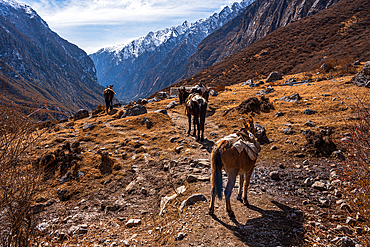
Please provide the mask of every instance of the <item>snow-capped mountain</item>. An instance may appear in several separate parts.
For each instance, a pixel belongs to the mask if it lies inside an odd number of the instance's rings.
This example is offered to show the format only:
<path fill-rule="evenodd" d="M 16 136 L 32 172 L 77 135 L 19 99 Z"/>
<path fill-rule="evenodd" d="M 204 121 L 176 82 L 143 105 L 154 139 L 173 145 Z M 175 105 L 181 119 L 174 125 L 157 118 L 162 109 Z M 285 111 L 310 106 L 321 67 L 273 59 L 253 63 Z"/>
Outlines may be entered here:
<path fill-rule="evenodd" d="M 101 85 L 108 85 L 113 84 L 118 97 L 122 99 L 136 99 L 140 97 L 145 97 L 154 93 L 159 90 L 180 80 L 176 72 L 176 67 L 180 64 L 187 63 L 188 59 L 196 50 L 199 43 L 206 37 L 213 32 L 238 15 L 243 9 L 255 0 L 245 0 L 239 3 L 234 3 L 231 7 L 227 6 L 220 13 L 216 13 L 206 19 L 202 19 L 192 23 L 185 22 L 178 26 L 169 28 L 155 32 L 150 32 L 146 36 L 133 41 L 128 44 L 124 44 L 102 49 L 95 53 L 90 55 L 97 69 L 98 80 Z M 164 74 L 167 74 L 166 79 L 162 79 Z"/>
<path fill-rule="evenodd" d="M 11 96 L 16 99 L 23 98 L 23 100 L 30 101 L 35 98 L 39 101 L 47 101 L 52 110 L 63 109 L 70 112 L 82 108 L 92 109 L 93 107 L 103 103 L 102 92 L 104 88 L 97 83 L 96 70 L 92 61 L 86 53 L 75 45 L 63 39 L 50 29 L 47 24 L 30 6 L 19 3 L 13 0 L 0 0 L 0 82 Z"/>

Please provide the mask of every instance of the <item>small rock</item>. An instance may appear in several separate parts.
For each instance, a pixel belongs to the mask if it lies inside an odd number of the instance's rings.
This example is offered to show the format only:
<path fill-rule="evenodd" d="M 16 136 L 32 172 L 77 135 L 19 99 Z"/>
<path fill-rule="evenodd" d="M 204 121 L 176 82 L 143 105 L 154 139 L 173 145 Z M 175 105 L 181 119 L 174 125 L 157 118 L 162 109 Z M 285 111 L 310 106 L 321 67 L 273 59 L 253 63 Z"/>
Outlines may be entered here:
<path fill-rule="evenodd" d="M 209 93 L 211 96 L 217 96 L 219 93 L 212 89 L 211 89 Z"/>
<path fill-rule="evenodd" d="M 95 126 L 95 124 L 93 123 L 89 123 L 85 125 L 84 125 L 82 129 L 85 131 L 86 130 L 92 130 Z"/>
<path fill-rule="evenodd" d="M 156 113 L 160 113 L 166 115 L 168 115 L 167 111 L 164 109 L 160 109 L 155 111 Z"/>
<path fill-rule="evenodd" d="M 310 120 L 311 121 L 307 121 L 305 124 L 306 126 L 313 127 L 315 126 L 315 123 L 314 122 Z"/>
<path fill-rule="evenodd" d="M 274 144 L 273 147 L 272 145 L 270 149 L 273 150 L 277 150 L 277 148 Z"/>
<path fill-rule="evenodd" d="M 346 222 L 346 224 L 351 225 L 355 225 L 357 221 L 355 221 L 357 220 L 351 217 L 347 217 Z"/>
<path fill-rule="evenodd" d="M 175 148 L 175 152 L 179 154 L 183 148 L 183 146 L 180 146 Z"/>
<path fill-rule="evenodd" d="M 175 143 L 180 137 L 172 137 L 168 140 L 172 143 Z"/>
<path fill-rule="evenodd" d="M 355 247 L 356 245 L 354 241 L 350 238 L 346 236 L 344 237 L 337 237 L 330 241 L 336 245 L 334 246 L 349 247 Z"/>
<path fill-rule="evenodd" d="M 269 172 L 271 173 L 269 174 L 271 179 L 274 180 L 280 180 L 280 175 L 278 171 L 271 171 L 273 172 Z"/>
<path fill-rule="evenodd" d="M 175 236 L 174 237 L 175 240 L 180 240 L 184 239 L 187 235 L 187 233 L 181 232 L 180 232 Z"/>
<path fill-rule="evenodd" d="M 293 130 L 290 128 L 288 127 L 283 129 L 283 133 L 286 135 L 292 135 L 293 134 Z"/>
<path fill-rule="evenodd" d="M 31 206 L 31 213 L 33 214 L 37 214 L 43 211 L 45 207 L 45 205 L 41 203 L 40 204 L 36 204 L 38 205 Z"/>
<path fill-rule="evenodd" d="M 326 184 L 320 181 L 317 181 L 313 184 L 312 185 L 313 188 L 318 190 L 323 191 L 327 189 Z"/>
<path fill-rule="evenodd" d="M 328 198 L 321 197 L 320 199 L 319 197 L 319 201 L 320 205 L 318 206 L 322 207 L 326 207 L 324 208 L 330 207 L 330 200 L 326 199 Z"/>
<path fill-rule="evenodd" d="M 305 182 L 304 180 L 304 185 L 310 187 L 311 186 L 313 181 L 312 180 L 311 178 L 306 178 Z"/>
<path fill-rule="evenodd" d="M 280 112 L 276 112 L 275 115 L 275 117 L 279 117 L 284 116 L 284 113 Z"/>
<path fill-rule="evenodd" d="M 316 113 L 317 112 L 311 109 L 305 109 L 303 112 L 303 114 L 307 115 L 311 115 Z"/>
<path fill-rule="evenodd" d="M 132 227 L 137 226 L 141 224 L 141 220 L 139 219 L 129 219 L 127 223 L 124 225 L 127 227 Z"/>
<path fill-rule="evenodd" d="M 351 208 L 350 207 L 347 203 L 343 203 L 340 205 L 340 209 L 345 211 L 352 212 Z"/>

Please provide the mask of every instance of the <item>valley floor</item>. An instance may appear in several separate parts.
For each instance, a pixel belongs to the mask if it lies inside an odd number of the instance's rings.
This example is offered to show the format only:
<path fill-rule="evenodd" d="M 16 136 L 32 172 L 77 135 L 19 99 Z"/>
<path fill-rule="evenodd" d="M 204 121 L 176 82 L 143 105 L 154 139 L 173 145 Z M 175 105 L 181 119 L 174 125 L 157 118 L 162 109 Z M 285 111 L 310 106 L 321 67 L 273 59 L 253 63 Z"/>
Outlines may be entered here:
<path fill-rule="evenodd" d="M 78 176 L 63 177 L 59 170 L 45 179 L 45 186 L 37 203 L 43 205 L 39 225 L 41 246 L 268 246 L 350 246 L 361 243 L 364 234 L 369 234 L 365 224 L 355 220 L 355 213 L 349 213 L 346 198 L 341 195 L 338 185 L 339 174 L 343 166 L 335 157 L 323 158 L 313 156 L 301 131 L 309 129 L 316 132 L 330 128 L 333 132 L 332 137 L 340 150 L 341 140 L 348 131 L 348 126 L 356 115 L 355 106 L 359 98 L 369 100 L 368 88 L 360 88 L 348 83 L 350 76 L 333 78 L 292 86 L 280 86 L 278 81 L 273 85 L 274 91 L 264 96 L 275 106 L 268 112 L 252 113 L 254 120 L 265 127 L 271 143 L 263 145 L 252 179 L 249 191 L 249 207 L 236 200 L 237 188 L 233 192 L 231 201 L 236 218 L 228 218 L 223 201 L 216 200 L 215 217 L 208 214 L 210 195 L 210 155 L 214 142 L 242 126 L 240 119 L 251 114 L 240 114 L 235 107 L 267 86 L 262 86 L 255 88 L 239 85 L 228 87 L 217 96 L 210 97 L 204 142 L 196 142 L 194 137 L 186 134 L 188 128 L 183 106 L 179 105 L 167 110 L 168 115 L 154 111 L 166 108 L 170 102 L 179 99 L 168 99 L 146 105 L 148 113 L 134 117 L 118 118 L 121 108 L 111 114 L 101 113 L 96 117 L 58 124 L 44 138 L 40 149 L 35 149 L 32 155 L 39 156 L 56 150 L 63 143 L 79 141 L 82 159 L 79 163 Z M 205 195 L 205 199 L 178 210 L 183 201 L 197 194 Z M 289 96 L 298 92 L 302 99 L 295 103 L 278 100 L 284 96 Z M 163 198 L 172 196 L 179 187 L 185 191 L 170 199 L 160 213 Z M 316 113 L 311 115 L 302 114 L 308 107 Z M 287 126 L 293 131 L 289 134 L 284 133 Z M 303 81 L 304 75 L 295 75 L 297 79 L 301 76 Z M 307 125 L 308 121 L 314 122 L 312 126 Z M 148 118 L 151 124 L 145 125 Z M 275 114 L 282 113 L 280 117 Z"/>

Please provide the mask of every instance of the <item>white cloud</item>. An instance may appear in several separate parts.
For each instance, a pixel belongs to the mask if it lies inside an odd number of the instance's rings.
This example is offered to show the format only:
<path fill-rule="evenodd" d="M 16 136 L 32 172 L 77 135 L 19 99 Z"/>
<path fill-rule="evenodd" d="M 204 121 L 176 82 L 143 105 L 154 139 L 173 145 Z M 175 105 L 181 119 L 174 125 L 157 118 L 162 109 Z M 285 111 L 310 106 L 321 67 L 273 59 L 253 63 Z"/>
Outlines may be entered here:
<path fill-rule="evenodd" d="M 221 6 L 225 6 L 225 0 L 202 1 L 196 0 L 183 1 L 155 0 L 92 0 L 65 1 L 47 0 L 26 0 L 25 2 L 35 9 L 50 26 L 55 27 L 61 26 L 84 25 L 116 24 L 122 22 L 144 22 L 175 17 L 182 17 L 186 20 L 188 15 L 191 18 L 196 13 L 217 11 Z"/>
<path fill-rule="evenodd" d="M 49 26 L 61 36 L 71 42 L 76 44 L 89 53 L 94 52 L 101 48 L 114 44 L 122 43 L 128 40 L 132 40 L 138 37 L 144 36 L 150 31 L 155 31 L 180 24 L 185 20 L 192 22 L 202 18 L 206 18 L 215 12 L 219 12 L 224 6 L 231 5 L 230 0 L 209 0 L 205 1 L 193 0 L 128 0 L 19 0 L 29 5 L 47 22 Z"/>

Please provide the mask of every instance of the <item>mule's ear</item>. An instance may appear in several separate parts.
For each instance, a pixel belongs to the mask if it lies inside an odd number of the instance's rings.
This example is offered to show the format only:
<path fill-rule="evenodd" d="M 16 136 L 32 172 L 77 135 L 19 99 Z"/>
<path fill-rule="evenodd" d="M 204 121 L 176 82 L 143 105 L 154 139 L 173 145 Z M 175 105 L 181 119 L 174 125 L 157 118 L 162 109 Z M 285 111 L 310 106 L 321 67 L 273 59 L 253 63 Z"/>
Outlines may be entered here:
<path fill-rule="evenodd" d="M 247 122 L 243 117 L 243 124 L 246 129 L 249 129 L 249 122 Z"/>

